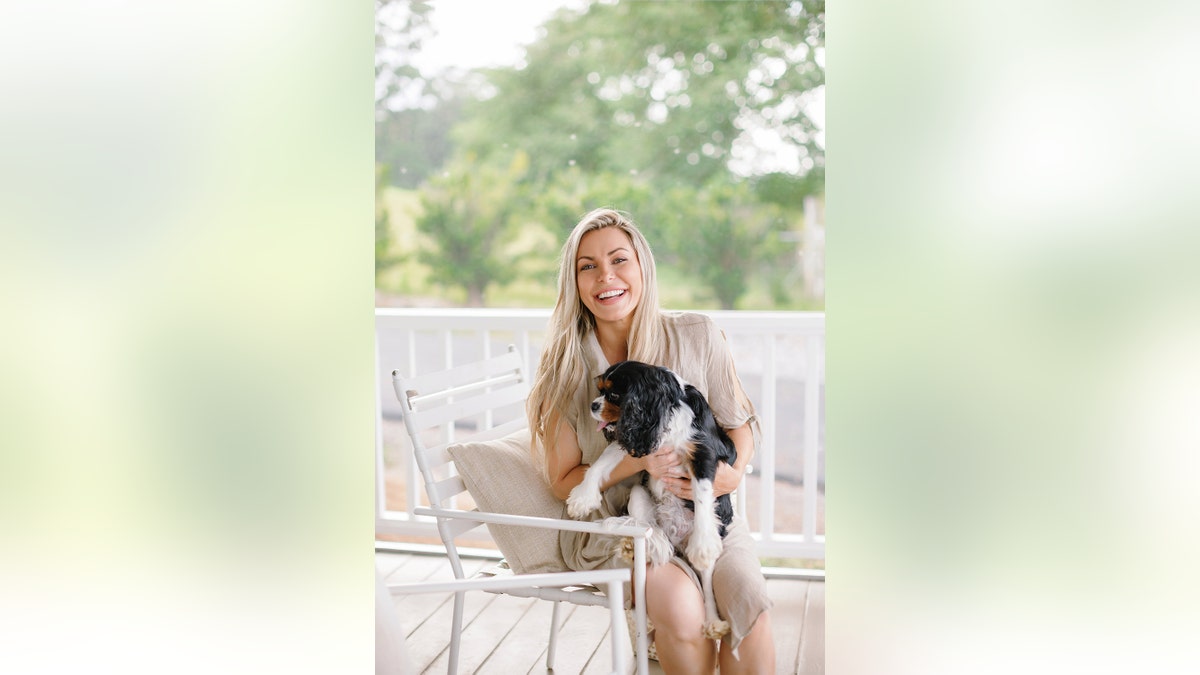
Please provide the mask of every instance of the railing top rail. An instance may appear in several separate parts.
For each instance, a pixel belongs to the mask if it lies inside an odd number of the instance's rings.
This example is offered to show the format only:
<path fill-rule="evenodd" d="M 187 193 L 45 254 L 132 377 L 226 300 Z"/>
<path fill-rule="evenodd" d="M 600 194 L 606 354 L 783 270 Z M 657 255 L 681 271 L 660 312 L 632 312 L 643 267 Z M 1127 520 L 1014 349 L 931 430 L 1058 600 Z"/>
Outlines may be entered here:
<path fill-rule="evenodd" d="M 427 316 L 447 318 L 485 317 L 508 318 L 549 318 L 551 309 L 535 308 L 465 308 L 449 307 L 429 308 L 407 307 L 402 308 L 388 307 L 376 307 L 376 316 L 412 317 L 417 316 L 423 317 Z"/>
<path fill-rule="evenodd" d="M 497 308 L 376 308 L 376 318 L 404 319 L 415 329 L 444 328 L 472 329 L 477 328 L 541 328 L 549 318 L 551 309 Z M 731 332 L 744 332 L 799 333 L 823 332 L 825 324 L 825 312 L 714 310 L 690 310 L 710 316 L 723 328 Z"/>

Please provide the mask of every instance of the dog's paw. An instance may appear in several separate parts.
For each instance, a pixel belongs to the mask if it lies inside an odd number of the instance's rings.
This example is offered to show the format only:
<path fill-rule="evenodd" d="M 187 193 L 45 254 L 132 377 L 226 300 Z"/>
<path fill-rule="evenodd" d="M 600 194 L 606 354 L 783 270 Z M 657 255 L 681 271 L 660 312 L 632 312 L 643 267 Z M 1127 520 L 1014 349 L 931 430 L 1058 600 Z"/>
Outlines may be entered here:
<path fill-rule="evenodd" d="M 670 561 L 674 554 L 674 548 L 664 534 L 655 529 L 646 541 L 646 557 L 652 566 L 662 565 Z M 630 537 L 621 537 L 614 550 L 621 559 L 628 563 L 633 564 L 635 557 L 635 548 L 634 539 Z"/>
<path fill-rule="evenodd" d="M 712 621 L 707 622 L 704 626 L 704 636 L 708 639 L 719 639 L 730 632 L 730 624 L 726 621 L 717 619 Z"/>
<path fill-rule="evenodd" d="M 588 489 L 581 483 L 572 490 L 567 499 L 567 511 L 570 516 L 577 519 L 584 518 L 600 507 L 602 500 L 602 495 L 597 491 Z"/>
<path fill-rule="evenodd" d="M 634 543 L 632 538 L 628 537 L 621 537 L 616 549 L 618 557 L 627 563 L 632 564 L 634 561 Z"/>
<path fill-rule="evenodd" d="M 698 536 L 694 533 L 688 543 L 686 551 L 689 561 L 696 570 L 705 570 L 711 567 L 720 555 L 723 547 L 721 540 Z"/>

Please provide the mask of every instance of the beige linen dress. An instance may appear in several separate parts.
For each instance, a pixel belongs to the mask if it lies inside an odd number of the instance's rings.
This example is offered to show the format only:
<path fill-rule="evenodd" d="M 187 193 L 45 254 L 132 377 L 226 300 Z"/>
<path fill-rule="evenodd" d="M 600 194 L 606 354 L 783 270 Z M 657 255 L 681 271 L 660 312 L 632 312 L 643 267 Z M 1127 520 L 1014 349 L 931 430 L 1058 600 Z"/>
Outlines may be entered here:
<path fill-rule="evenodd" d="M 719 424 L 726 429 L 737 428 L 753 418 L 752 408 L 741 386 L 724 336 L 708 316 L 692 313 L 664 314 L 663 319 L 668 343 L 666 360 L 660 364 L 672 369 L 706 396 Z M 713 569 L 713 587 L 719 613 L 731 625 L 731 647 L 736 649 L 762 612 L 771 607 L 754 544 L 743 519 L 736 516 L 724 540 L 724 548 Z M 575 429 L 584 464 L 592 464 L 608 445 L 590 415 L 590 402 L 598 395 L 593 382 L 610 366 L 592 332 L 584 339 L 588 378 L 577 391 L 564 419 Z M 614 537 L 564 531 L 560 534 L 560 547 L 567 566 L 576 570 L 625 567 L 629 565 L 613 551 L 618 539 Z M 630 489 L 640 478 L 640 473 L 605 491 L 602 506 L 591 514 L 590 521 L 624 514 Z M 699 580 L 695 572 L 683 558 L 677 556 L 671 561 L 689 574 L 699 591 Z M 626 583 L 625 603 L 630 607 L 630 591 Z"/>

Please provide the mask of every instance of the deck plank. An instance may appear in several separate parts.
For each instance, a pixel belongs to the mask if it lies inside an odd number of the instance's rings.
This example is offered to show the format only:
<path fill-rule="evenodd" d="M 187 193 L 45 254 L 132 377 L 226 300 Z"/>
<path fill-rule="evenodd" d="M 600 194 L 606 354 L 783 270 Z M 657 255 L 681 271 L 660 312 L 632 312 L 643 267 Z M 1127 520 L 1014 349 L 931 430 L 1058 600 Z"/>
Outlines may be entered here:
<path fill-rule="evenodd" d="M 771 611 L 772 631 L 776 647 L 776 675 L 789 675 L 797 673 L 797 660 L 804 628 L 805 615 L 804 610 L 808 595 L 810 582 L 800 581 L 767 580 L 767 592 L 774 602 L 774 606 Z"/>
<path fill-rule="evenodd" d="M 404 629 L 410 657 L 419 672 L 428 667 L 449 645 L 453 615 L 453 593 L 430 593 L 401 596 L 396 597 L 396 609 Z M 410 583 L 424 581 L 441 581 L 455 578 L 448 559 L 434 556 L 414 556 L 414 560 L 399 568 L 387 578 L 387 583 Z M 467 593 L 463 621 L 465 625 L 483 610 L 491 594 Z M 464 573 L 471 576 L 485 565 L 485 561 L 473 560 L 463 560 Z"/>
<path fill-rule="evenodd" d="M 449 594 L 443 598 L 443 603 L 414 631 L 406 637 L 411 657 L 418 671 L 440 672 L 430 668 L 449 649 L 454 600 L 453 594 Z M 465 594 L 463 617 L 463 624 L 467 625 L 483 612 L 496 596 L 481 592 L 470 592 Z M 460 652 L 460 660 L 467 651 L 474 651 L 476 646 L 464 642 Z M 446 672 L 444 664 L 441 672 Z"/>
<path fill-rule="evenodd" d="M 608 610 L 592 606 L 579 606 L 563 603 L 559 612 L 566 615 L 559 632 L 557 651 L 554 666 L 556 673 L 581 673 L 595 653 L 608 631 L 610 622 Z M 528 673 L 542 675 L 550 672 L 545 667 L 545 649 L 543 649 L 542 658 Z M 603 658 L 608 659 L 610 655 L 604 654 Z"/>
<path fill-rule="evenodd" d="M 526 673 L 539 664 L 544 665 L 545 651 L 548 645 L 549 629 L 553 605 L 550 601 L 536 600 L 523 619 L 521 624 L 508 634 L 505 640 L 491 652 L 475 672 L 481 675 L 511 675 L 515 673 Z M 564 614 L 569 606 L 564 604 L 561 610 Z"/>
<path fill-rule="evenodd" d="M 479 592 L 467 593 L 459 673 L 510 675 L 517 673 L 546 673 L 545 664 L 552 602 Z M 771 578 L 766 584 L 773 601 L 772 620 L 777 651 L 776 674 L 813 675 L 824 674 L 824 583 Z M 452 593 L 396 596 L 396 604 L 417 671 L 439 675 L 446 672 L 453 605 Z M 563 603 L 560 610 L 563 615 L 555 673 L 608 673 L 610 669 L 611 637 L 607 607 L 581 607 Z M 448 558 L 435 556 L 388 553 L 376 553 L 377 568 L 389 584 L 453 579 Z M 468 559 L 463 562 L 469 576 L 492 562 Z M 662 674 L 660 665 L 651 660 L 650 675 Z M 631 652 L 623 664 L 632 671 L 634 662 Z"/>
<path fill-rule="evenodd" d="M 375 559 L 376 563 L 376 570 L 380 574 L 381 578 L 386 579 L 400 568 L 412 560 L 413 556 L 400 554 L 388 553 L 376 553 Z"/>
<path fill-rule="evenodd" d="M 581 675 L 608 675 L 611 671 L 611 649 L 612 631 L 609 630 L 599 645 L 595 654 Z M 636 660 L 633 654 L 633 649 L 627 626 L 624 630 L 627 653 L 623 661 L 625 672 L 630 673 L 636 672 Z M 664 675 L 661 667 L 656 660 L 650 660 L 648 664 L 648 675 Z M 608 619 L 607 610 L 604 608 L 606 622 Z M 598 610 L 603 609 L 598 607 L 585 609 Z"/>
<path fill-rule="evenodd" d="M 414 594 L 393 596 L 397 614 L 409 641 L 411 636 L 445 601 L 446 594 Z M 414 556 L 404 565 L 399 567 L 385 578 L 386 584 L 414 583 L 444 579 L 450 568 L 447 560 L 429 556 Z"/>
<path fill-rule="evenodd" d="M 806 675 L 822 675 L 825 671 L 824 665 L 825 617 L 825 588 L 823 583 L 813 583 L 809 591 L 807 602 L 804 609 L 804 623 L 805 629 L 802 635 L 799 653 L 797 657 L 797 672 Z"/>
<path fill-rule="evenodd" d="M 513 630 L 524 630 L 523 621 L 537 599 L 495 594 L 482 594 L 490 599 L 485 608 L 468 623 L 465 610 L 459 660 L 459 673 L 475 673 Z M 449 650 L 445 649 L 427 669 L 433 673 L 446 673 L 449 660 Z"/>

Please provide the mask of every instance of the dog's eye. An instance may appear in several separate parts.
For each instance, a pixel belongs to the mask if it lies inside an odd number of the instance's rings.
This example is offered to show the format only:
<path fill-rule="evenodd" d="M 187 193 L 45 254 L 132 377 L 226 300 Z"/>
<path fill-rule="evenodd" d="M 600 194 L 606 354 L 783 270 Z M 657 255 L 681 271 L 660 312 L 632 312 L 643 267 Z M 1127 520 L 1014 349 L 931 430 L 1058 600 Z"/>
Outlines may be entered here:
<path fill-rule="evenodd" d="M 620 395 L 614 392 L 610 392 L 605 395 L 605 399 L 613 403 L 617 403 L 620 399 Z"/>

